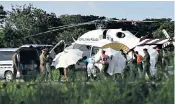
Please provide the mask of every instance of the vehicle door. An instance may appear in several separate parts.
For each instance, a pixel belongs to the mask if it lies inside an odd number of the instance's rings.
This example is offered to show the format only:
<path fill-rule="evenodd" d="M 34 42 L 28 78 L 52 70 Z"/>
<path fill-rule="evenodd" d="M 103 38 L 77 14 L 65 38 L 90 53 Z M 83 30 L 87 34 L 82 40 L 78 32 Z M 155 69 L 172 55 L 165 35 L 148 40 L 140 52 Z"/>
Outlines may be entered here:
<path fill-rule="evenodd" d="M 90 57 L 91 53 L 92 46 L 82 45 L 77 46 L 79 47 L 73 47 L 82 51 L 83 51 L 83 57 L 86 56 L 87 58 Z M 82 61 L 79 61 L 81 62 L 77 62 L 79 63 L 75 65 L 75 69 L 83 70 L 86 69 L 86 65 L 88 64 Z M 78 45 L 78 44 L 77 43 L 77 45 Z"/>
<path fill-rule="evenodd" d="M 39 58 L 37 49 L 33 48 L 24 47 L 19 49 L 18 49 L 17 53 L 18 53 L 19 60 L 20 64 L 19 62 L 20 66 L 20 69 L 22 69 L 24 75 L 30 75 L 34 74 L 39 71 Z"/>
<path fill-rule="evenodd" d="M 53 60 L 57 54 L 64 51 L 65 45 L 66 45 L 64 41 L 65 40 L 63 40 L 59 41 L 50 51 L 50 54 L 52 58 Z"/>

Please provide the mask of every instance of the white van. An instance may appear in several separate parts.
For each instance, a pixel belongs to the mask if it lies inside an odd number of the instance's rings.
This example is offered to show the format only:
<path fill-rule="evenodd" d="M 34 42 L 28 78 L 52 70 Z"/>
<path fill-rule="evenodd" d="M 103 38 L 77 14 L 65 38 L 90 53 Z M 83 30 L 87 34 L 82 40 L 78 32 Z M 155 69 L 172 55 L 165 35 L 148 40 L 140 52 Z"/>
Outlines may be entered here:
<path fill-rule="evenodd" d="M 13 78 L 13 64 L 12 57 L 14 53 L 14 51 L 15 51 L 19 48 L 0 48 L 0 78 L 5 78 L 7 80 L 12 80 Z"/>
<path fill-rule="evenodd" d="M 8 81 L 13 79 L 13 64 L 12 57 L 14 53 L 14 51 L 17 51 L 18 56 L 18 60 L 20 65 L 22 69 L 23 70 L 22 75 L 19 75 L 19 73 L 17 73 L 17 78 L 19 78 L 21 76 L 29 75 L 33 72 L 39 72 L 39 64 L 40 64 L 39 60 L 39 56 L 43 47 L 48 48 L 53 58 L 55 57 L 55 55 L 64 50 L 64 45 L 65 45 L 63 41 L 59 41 L 54 48 L 52 45 L 38 44 L 30 44 L 22 45 L 21 47 L 17 48 L 0 48 L 0 78 L 3 78 L 7 80 Z"/>

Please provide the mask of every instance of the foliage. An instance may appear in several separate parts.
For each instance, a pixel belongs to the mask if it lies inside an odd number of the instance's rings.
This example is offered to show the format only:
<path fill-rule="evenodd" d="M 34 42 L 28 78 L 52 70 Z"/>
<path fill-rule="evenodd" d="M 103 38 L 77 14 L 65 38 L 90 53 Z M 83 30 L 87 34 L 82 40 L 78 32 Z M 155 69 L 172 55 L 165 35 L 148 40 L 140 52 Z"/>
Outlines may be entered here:
<path fill-rule="evenodd" d="M 42 83 L 34 84 L 33 82 L 19 83 L 21 82 L 16 83 L 14 82 L 6 84 L 1 83 L 0 96 L 0 103 L 5 104 L 37 104 L 39 103 L 46 104 L 50 103 L 55 104 L 59 103 L 62 104 L 117 104 L 115 103 L 124 104 L 173 104 L 173 80 L 174 82 L 173 76 L 168 79 L 154 83 L 144 80 L 140 80 L 138 79 L 131 83 L 127 80 L 126 81 L 112 80 L 113 79 L 109 78 L 106 80 L 101 80 L 93 82 L 94 81 L 86 83 L 88 82 L 79 81 L 63 83 L 58 82 L 46 83 Z M 83 72 L 78 72 L 77 78 L 86 77 L 81 73 Z M 53 75 L 58 75 L 58 74 L 57 70 L 55 70 Z M 55 76 L 53 77 L 56 78 Z"/>
<path fill-rule="evenodd" d="M 61 30 L 60 31 L 50 32 L 45 34 L 41 34 L 35 37 L 25 39 L 23 38 L 32 35 L 36 35 L 43 32 L 47 31 L 48 29 L 52 27 L 56 27 L 64 25 L 74 24 L 92 21 L 93 20 L 101 19 L 105 19 L 107 17 L 103 17 L 91 15 L 87 16 L 83 16 L 79 14 L 75 15 L 62 15 L 58 17 L 53 13 L 48 13 L 42 9 L 36 8 L 29 4 L 30 5 L 16 6 L 12 6 L 12 10 L 10 11 L 4 11 L 2 5 L 0 11 L 2 11 L 1 14 L 4 14 L 0 17 L 6 18 L 5 25 L 6 26 L 2 29 L 3 33 L 3 41 L 1 41 L 1 47 L 18 47 L 24 44 L 30 44 L 34 43 L 43 44 L 55 44 L 60 40 L 65 40 L 70 43 L 73 41 L 72 38 L 73 36 L 76 40 L 78 38 L 77 37 L 90 30 L 91 30 L 95 29 L 95 25 L 86 25 L 74 28 Z M 174 25 L 169 18 L 156 19 L 152 18 L 154 19 L 145 19 L 145 20 L 149 21 L 155 20 L 153 21 L 158 21 L 158 23 L 152 23 L 154 24 L 146 23 L 139 23 L 135 26 L 129 23 L 124 24 L 122 23 L 109 23 L 107 24 L 107 28 L 125 28 L 130 31 L 134 33 L 138 37 L 143 36 L 149 34 L 156 38 L 165 37 L 162 33 L 161 30 L 165 28 L 170 35 L 171 36 L 173 36 L 174 31 L 173 30 Z M 114 19 L 118 20 L 114 16 L 113 20 Z M 124 20 L 128 20 L 125 17 Z M 150 33 L 154 32 L 154 34 Z"/>

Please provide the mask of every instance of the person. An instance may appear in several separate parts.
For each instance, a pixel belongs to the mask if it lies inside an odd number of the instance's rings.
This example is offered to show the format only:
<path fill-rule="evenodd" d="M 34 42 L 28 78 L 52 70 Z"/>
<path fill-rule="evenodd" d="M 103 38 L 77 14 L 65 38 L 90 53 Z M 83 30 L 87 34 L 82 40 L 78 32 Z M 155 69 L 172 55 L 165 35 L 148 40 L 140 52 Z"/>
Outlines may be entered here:
<path fill-rule="evenodd" d="M 64 76 L 64 68 L 57 68 L 59 69 L 59 73 L 60 75 L 58 79 L 59 80 L 61 80 Z"/>
<path fill-rule="evenodd" d="M 162 56 L 160 52 L 160 50 L 157 46 L 156 51 L 156 62 L 155 66 L 157 71 L 157 73 L 156 77 L 159 78 L 159 74 L 161 78 L 162 74 L 161 76 L 162 70 L 162 66 L 163 68 L 162 63 Z"/>
<path fill-rule="evenodd" d="M 138 51 L 135 52 L 137 59 L 136 57 L 137 61 L 137 66 L 139 74 L 140 79 L 141 78 L 143 70 L 142 60 L 143 58 L 138 52 Z"/>
<path fill-rule="evenodd" d="M 18 63 L 17 56 L 17 52 L 15 51 L 12 57 L 13 63 L 13 78 L 16 79 L 16 76 L 18 68 Z"/>
<path fill-rule="evenodd" d="M 121 49 L 120 51 L 121 53 L 125 58 L 127 61 L 127 57 L 123 50 Z"/>
<path fill-rule="evenodd" d="M 67 69 L 69 68 L 64 68 L 63 71 L 63 76 L 61 77 L 61 81 L 68 81 L 67 73 Z"/>
<path fill-rule="evenodd" d="M 95 60 L 94 56 L 92 56 L 88 58 L 86 57 L 83 58 L 83 62 L 88 63 L 87 66 L 87 75 L 88 73 L 87 81 L 89 81 L 91 77 L 91 73 L 92 74 L 95 81 L 97 78 L 96 73 L 96 69 L 94 63 L 95 65 Z"/>
<path fill-rule="evenodd" d="M 109 62 L 108 61 L 110 57 L 106 54 L 105 53 L 104 49 L 103 51 L 102 49 L 102 54 L 100 58 L 100 59 L 102 62 L 102 71 L 103 71 L 105 76 L 108 76 L 109 74 L 107 72 L 109 66 Z"/>
<path fill-rule="evenodd" d="M 137 72 L 138 74 L 137 67 L 137 57 L 133 48 L 132 50 L 131 48 L 130 52 L 132 53 L 132 57 L 129 64 L 130 74 L 130 80 L 134 80 L 137 76 L 138 75 Z"/>
<path fill-rule="evenodd" d="M 53 82 L 52 70 L 51 69 L 52 59 L 49 53 L 50 52 L 47 52 L 46 61 L 46 68 L 47 72 L 46 75 L 46 79 L 47 81 L 50 75 L 50 78 Z"/>
<path fill-rule="evenodd" d="M 167 78 L 169 75 L 168 70 L 168 66 L 170 62 L 170 59 L 168 58 L 168 54 L 167 50 L 163 50 L 163 56 L 162 61 L 163 59 L 163 63 L 162 67 L 163 65 L 162 71 L 165 72 Z"/>
<path fill-rule="evenodd" d="M 40 81 L 45 81 L 46 79 L 46 73 L 47 75 L 46 66 L 46 51 L 48 51 L 44 48 L 43 50 L 42 48 L 42 52 L 40 56 L 40 69 L 41 77 Z"/>
<path fill-rule="evenodd" d="M 147 49 L 145 49 L 147 48 L 143 49 L 145 56 L 144 54 L 143 61 L 143 76 L 141 77 L 145 78 L 145 77 L 146 72 L 148 76 L 150 80 L 151 78 L 152 80 L 150 69 L 151 64 L 150 63 L 150 56 Z"/>

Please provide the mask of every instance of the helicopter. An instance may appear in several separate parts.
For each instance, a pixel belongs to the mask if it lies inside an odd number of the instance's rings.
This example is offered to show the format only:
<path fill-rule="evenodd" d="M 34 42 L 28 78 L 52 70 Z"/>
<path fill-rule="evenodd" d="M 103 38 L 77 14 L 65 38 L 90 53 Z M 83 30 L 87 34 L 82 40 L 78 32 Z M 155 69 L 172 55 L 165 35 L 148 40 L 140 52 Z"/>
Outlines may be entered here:
<path fill-rule="evenodd" d="M 132 25 L 136 25 L 136 23 L 156 23 L 156 21 L 149 21 L 131 20 L 124 20 L 106 19 L 103 19 L 99 20 L 95 20 L 88 22 L 80 23 L 76 24 L 62 25 L 64 26 L 54 27 L 48 28 L 49 30 L 45 32 L 42 32 L 38 34 L 32 35 L 23 38 L 29 38 L 34 37 L 48 33 L 52 32 L 66 29 L 71 28 L 94 24 L 96 28 L 95 30 L 92 30 L 88 32 L 81 35 L 77 40 L 72 37 L 74 41 L 70 47 L 69 45 L 69 49 L 71 47 L 76 48 L 77 45 L 81 45 L 101 47 L 107 44 L 116 42 L 118 47 L 115 47 L 116 50 L 123 49 L 125 53 L 131 49 L 137 46 L 143 46 L 147 45 L 151 46 L 151 45 L 161 46 L 161 47 L 169 45 L 172 40 L 174 41 L 168 34 L 166 31 L 167 30 L 162 30 L 162 31 L 166 37 L 167 38 L 161 39 L 151 39 L 145 36 L 140 38 L 137 37 L 129 31 L 126 30 L 121 28 L 119 29 L 106 29 L 108 23 L 112 22 L 123 23 L 131 23 Z M 66 48 L 66 44 L 63 39 L 57 44 L 55 46 L 51 51 L 53 59 L 55 55 L 59 53 L 58 52 L 54 52 L 55 48 L 59 47 L 60 43 L 61 44 Z M 63 51 L 63 50 L 64 49 L 60 50 Z M 166 45 L 163 45 L 164 44 Z"/>
<path fill-rule="evenodd" d="M 71 45 L 67 46 L 64 40 L 62 40 L 57 44 L 55 46 L 52 50 L 50 50 L 51 57 L 53 58 L 59 53 L 65 50 L 72 49 L 79 49 L 84 52 L 83 55 L 84 56 L 90 56 L 95 53 L 93 52 L 101 48 L 109 48 L 109 47 L 119 51 L 119 50 L 123 50 L 125 52 L 123 53 L 128 53 L 131 49 L 135 49 L 135 51 L 138 51 L 141 55 L 145 55 L 143 53 L 143 48 L 147 48 L 148 50 L 148 52 L 155 53 L 155 49 L 154 48 L 158 46 L 162 48 L 168 45 L 173 42 L 174 42 L 174 39 L 170 38 L 170 37 L 166 31 L 166 30 L 161 31 L 165 34 L 166 38 L 162 39 L 149 39 L 147 36 L 139 38 L 137 37 L 129 31 L 121 28 L 117 29 L 106 29 L 106 25 L 108 22 L 127 23 L 131 23 L 134 25 L 136 25 L 136 23 L 154 23 L 157 21 L 146 21 L 126 20 L 118 20 L 108 19 L 104 19 L 102 20 L 96 20 L 88 22 L 83 23 L 66 25 L 57 27 L 50 27 L 48 31 L 33 35 L 25 37 L 24 38 L 36 37 L 37 36 L 52 32 L 66 29 L 80 26 L 87 25 L 95 24 L 96 28 L 95 30 L 92 30 L 88 32 L 81 35 L 77 40 L 72 37 L 74 41 Z M 126 56 L 128 56 L 128 60 L 132 58 L 132 54 L 130 53 Z M 58 52 L 59 47 L 65 47 L 60 50 Z M 153 64 L 152 67 L 154 66 Z"/>

